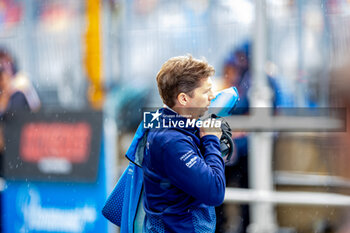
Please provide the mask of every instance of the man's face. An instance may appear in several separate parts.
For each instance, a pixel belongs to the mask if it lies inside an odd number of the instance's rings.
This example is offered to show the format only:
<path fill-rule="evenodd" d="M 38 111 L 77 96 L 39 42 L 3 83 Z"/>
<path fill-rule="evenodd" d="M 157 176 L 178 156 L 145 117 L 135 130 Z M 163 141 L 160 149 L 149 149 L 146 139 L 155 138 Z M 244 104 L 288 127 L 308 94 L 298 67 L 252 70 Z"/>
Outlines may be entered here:
<path fill-rule="evenodd" d="M 12 77 L 14 74 L 14 70 L 12 69 L 12 65 L 13 61 L 11 59 L 7 58 L 2 58 L 1 60 L 0 58 L 0 63 L 4 68 L 7 73 Z"/>
<path fill-rule="evenodd" d="M 225 86 L 229 87 L 232 86 L 237 86 L 238 84 L 239 79 L 239 75 L 237 67 L 233 67 L 232 65 L 226 65 L 224 69 L 224 78 Z"/>
<path fill-rule="evenodd" d="M 207 110 L 208 110 L 208 106 L 210 105 L 211 100 L 215 98 L 215 97 L 212 91 L 212 81 L 210 77 L 201 80 L 200 86 L 195 89 L 194 89 L 192 97 L 189 97 L 189 101 L 187 106 L 185 107 L 191 108 L 193 118 L 198 118 L 204 115 Z"/>
<path fill-rule="evenodd" d="M 4 91 L 9 89 L 10 87 L 11 82 L 11 78 L 9 74 L 6 72 L 2 72 L 2 74 L 0 74 L 0 91 Z"/>

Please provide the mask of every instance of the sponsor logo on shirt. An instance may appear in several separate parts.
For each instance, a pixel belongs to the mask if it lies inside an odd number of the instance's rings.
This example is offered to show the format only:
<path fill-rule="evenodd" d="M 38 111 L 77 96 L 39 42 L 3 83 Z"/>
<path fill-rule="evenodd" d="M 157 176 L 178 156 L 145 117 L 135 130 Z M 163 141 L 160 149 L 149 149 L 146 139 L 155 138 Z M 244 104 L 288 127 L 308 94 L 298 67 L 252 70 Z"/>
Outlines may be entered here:
<path fill-rule="evenodd" d="M 186 165 L 189 169 L 190 168 L 196 163 L 197 163 L 198 156 L 197 158 L 197 156 L 192 158 L 191 158 L 189 162 L 186 163 Z"/>

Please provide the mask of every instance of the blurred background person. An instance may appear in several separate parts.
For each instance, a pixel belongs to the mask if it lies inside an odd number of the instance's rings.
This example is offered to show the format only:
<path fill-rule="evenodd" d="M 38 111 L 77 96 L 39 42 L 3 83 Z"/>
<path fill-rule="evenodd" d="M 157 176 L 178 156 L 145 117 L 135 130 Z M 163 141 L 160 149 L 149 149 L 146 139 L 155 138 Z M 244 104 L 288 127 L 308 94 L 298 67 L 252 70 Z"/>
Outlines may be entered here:
<path fill-rule="evenodd" d="M 18 70 L 17 64 L 13 56 L 9 52 L 6 48 L 0 48 L 0 106 L 1 126 L 0 141 L 1 155 L 4 152 L 5 144 L 3 129 L 3 124 L 5 124 L 7 120 L 10 120 L 11 115 L 9 114 L 19 111 L 30 111 L 34 112 L 40 110 L 40 101 L 38 95 L 29 79 L 23 73 Z M 3 166 L 1 166 L 1 173 L 3 176 Z M 1 156 L 1 161 L 3 161 L 3 156 Z"/>
<path fill-rule="evenodd" d="M 19 111 L 29 111 L 30 107 L 26 97 L 23 92 L 12 85 L 12 80 L 11 75 L 1 63 L 0 66 L 0 106 L 1 128 L 0 141 L 1 155 L 2 155 L 4 151 L 5 147 L 5 142 L 3 132 L 3 125 L 6 121 L 10 119 L 12 113 Z M 3 170 L 1 165 L 1 173 L 3 176 Z M 1 156 L 1 160 L 2 162 L 3 156 Z"/>
<path fill-rule="evenodd" d="M 39 110 L 41 105 L 39 97 L 32 83 L 23 71 L 19 70 L 17 63 L 15 59 L 11 53 L 6 49 L 4 47 L 0 48 L 0 63 L 11 78 L 11 84 L 13 88 L 23 93 L 29 106 L 31 111 L 37 111 Z"/>
<path fill-rule="evenodd" d="M 30 107 L 28 102 L 23 92 L 17 89 L 12 85 L 12 81 L 11 76 L 6 70 L 4 66 L 0 64 L 0 124 L 0 176 L 3 177 L 4 173 L 4 153 L 6 149 L 4 134 L 4 125 L 11 117 L 11 113 L 14 113 L 18 111 L 29 111 Z M 0 194 L 0 210 L 2 211 L 2 204 L 1 191 Z M 0 217 L 0 232 L 3 232 L 2 227 L 2 221 Z"/>
<path fill-rule="evenodd" d="M 2 118 L 6 117 L 6 113 L 17 112 L 15 111 L 22 110 L 30 110 L 30 107 L 28 102 L 27 99 L 22 91 L 14 86 L 12 80 L 10 73 L 8 73 L 4 67 L 0 63 L 0 110 L 1 116 Z"/>
<path fill-rule="evenodd" d="M 234 86 L 237 88 L 240 98 L 236 105 L 235 109 L 232 111 L 232 115 L 248 115 L 250 106 L 249 101 L 249 92 L 251 85 L 251 77 L 252 73 L 251 68 L 251 53 L 252 47 L 251 42 L 247 40 L 242 43 L 229 52 L 224 61 L 221 85 L 223 89 Z M 235 162 L 231 165 L 225 167 L 225 172 L 227 187 L 249 188 L 248 177 L 248 136 L 247 132 L 241 132 L 233 131 L 233 137 L 237 152 Z M 227 206 L 224 204 L 216 208 L 217 214 L 217 226 L 216 231 L 217 233 L 230 231 L 233 229 L 226 229 L 226 224 L 228 220 Z M 250 222 L 249 219 L 249 205 L 240 205 L 239 216 L 238 225 L 235 230 L 237 232 L 245 232 Z M 268 80 L 272 93 L 273 107 L 275 108 L 280 105 L 281 93 L 275 78 L 268 75 Z M 229 224 L 230 227 L 233 224 Z"/>
<path fill-rule="evenodd" d="M 38 95 L 29 79 L 23 73 L 19 71 L 15 60 L 8 50 L 4 48 L 0 48 L 0 121 L 0 176 L 3 177 L 4 175 L 4 159 L 6 147 L 6 139 L 4 133 L 4 128 L 7 121 L 11 120 L 12 114 L 19 112 L 23 112 L 38 111 L 40 108 L 40 101 Z M 2 228 L 2 224 L 0 224 L 1 232 L 3 232 Z"/>

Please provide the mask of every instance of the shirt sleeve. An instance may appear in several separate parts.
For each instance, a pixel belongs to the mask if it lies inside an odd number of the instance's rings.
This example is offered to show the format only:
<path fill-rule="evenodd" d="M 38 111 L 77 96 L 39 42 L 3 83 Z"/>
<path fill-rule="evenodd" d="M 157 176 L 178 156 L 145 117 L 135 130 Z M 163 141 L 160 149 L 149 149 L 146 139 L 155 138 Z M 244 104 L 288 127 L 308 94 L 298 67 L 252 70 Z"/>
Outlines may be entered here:
<path fill-rule="evenodd" d="M 187 137 L 181 138 L 177 138 L 166 143 L 163 147 L 163 162 L 164 170 L 172 183 L 173 184 L 182 190 L 204 203 L 213 206 L 219 205 L 224 201 L 225 187 L 224 162 L 221 156 L 219 139 L 213 135 L 208 135 L 201 138 L 201 145 L 203 153 L 203 157 L 198 153 L 199 149 L 195 148 L 195 144 Z"/>

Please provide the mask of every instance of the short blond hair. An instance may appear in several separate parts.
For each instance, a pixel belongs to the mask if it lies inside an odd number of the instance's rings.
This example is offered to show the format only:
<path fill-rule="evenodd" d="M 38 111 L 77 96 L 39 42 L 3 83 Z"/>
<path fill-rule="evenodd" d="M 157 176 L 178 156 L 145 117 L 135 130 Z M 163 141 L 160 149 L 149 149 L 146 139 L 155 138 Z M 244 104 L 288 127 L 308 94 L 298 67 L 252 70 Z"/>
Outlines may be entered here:
<path fill-rule="evenodd" d="M 172 108 L 175 104 L 175 100 L 180 93 L 186 93 L 192 97 L 194 89 L 200 86 L 200 81 L 205 78 L 207 78 L 214 75 L 215 69 L 204 60 L 195 59 L 191 55 L 181 56 L 171 58 L 164 63 L 161 68 L 156 77 L 159 93 L 163 101 L 163 103 Z"/>

